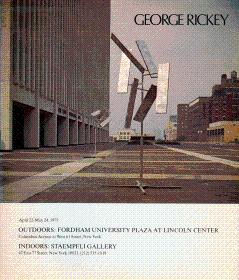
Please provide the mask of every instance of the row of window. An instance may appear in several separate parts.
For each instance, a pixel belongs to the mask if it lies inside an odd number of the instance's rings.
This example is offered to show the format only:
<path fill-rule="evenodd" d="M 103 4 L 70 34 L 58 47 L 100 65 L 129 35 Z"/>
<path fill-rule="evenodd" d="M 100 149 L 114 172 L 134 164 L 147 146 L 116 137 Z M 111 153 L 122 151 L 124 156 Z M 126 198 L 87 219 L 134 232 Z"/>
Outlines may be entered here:
<path fill-rule="evenodd" d="M 77 109 L 77 105 L 76 86 L 77 78 L 73 70 L 72 77 L 68 77 L 68 71 L 65 69 L 68 62 L 64 41 L 64 33 L 69 26 L 67 26 L 67 19 L 62 10 L 59 1 L 54 2 L 50 6 L 50 1 L 13 0 L 12 7 L 12 66 L 13 82 L 26 90 L 34 92 L 50 100 L 57 100 L 59 104 L 65 105 L 69 104 L 72 109 Z M 73 15 L 74 10 L 73 1 L 68 2 L 69 7 L 68 11 Z"/>
<path fill-rule="evenodd" d="M 130 135 L 130 132 L 121 132 L 118 134 L 123 135 Z"/>
<path fill-rule="evenodd" d="M 121 136 L 120 135 L 119 140 L 130 140 L 130 137 L 128 136 Z"/>
<path fill-rule="evenodd" d="M 220 129 L 208 130 L 207 132 L 208 136 L 223 135 L 224 135 L 224 128 L 222 128 Z"/>

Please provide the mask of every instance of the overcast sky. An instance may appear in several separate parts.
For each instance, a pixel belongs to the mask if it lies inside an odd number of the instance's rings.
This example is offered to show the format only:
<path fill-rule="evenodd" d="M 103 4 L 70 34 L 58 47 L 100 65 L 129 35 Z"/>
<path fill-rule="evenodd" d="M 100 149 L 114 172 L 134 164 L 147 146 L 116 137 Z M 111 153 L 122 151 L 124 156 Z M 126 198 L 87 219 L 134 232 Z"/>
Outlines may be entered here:
<path fill-rule="evenodd" d="M 156 64 L 169 62 L 171 67 L 168 106 L 168 115 L 158 115 L 155 111 L 155 103 L 145 119 L 145 130 L 159 135 L 159 131 L 164 129 L 168 116 L 177 112 L 177 104 L 182 103 L 188 103 L 199 96 L 211 96 L 212 85 L 220 83 L 221 74 L 225 73 L 229 75 L 231 71 L 235 70 L 239 72 L 239 0 L 122 0 L 111 0 L 111 31 L 124 43 L 127 48 L 131 48 L 135 56 L 143 63 L 139 52 L 135 43 L 135 40 L 141 39 L 145 40 L 154 59 Z M 226 26 L 139 26 L 134 23 L 134 19 L 135 15 L 140 13 L 155 14 L 186 14 L 190 13 L 195 14 L 229 14 Z M 111 62 L 110 109 L 112 118 L 111 125 L 111 134 L 123 128 L 129 95 L 117 94 L 117 86 L 121 52 L 112 40 L 111 43 Z M 139 71 L 133 66 L 131 66 L 131 71 L 130 82 L 135 77 L 140 78 Z M 138 122 L 132 121 L 132 128 L 139 128 Z M 137 99 L 135 111 L 138 108 L 140 99 L 140 93 Z M 156 81 L 148 78 L 146 84 L 156 83 Z"/>

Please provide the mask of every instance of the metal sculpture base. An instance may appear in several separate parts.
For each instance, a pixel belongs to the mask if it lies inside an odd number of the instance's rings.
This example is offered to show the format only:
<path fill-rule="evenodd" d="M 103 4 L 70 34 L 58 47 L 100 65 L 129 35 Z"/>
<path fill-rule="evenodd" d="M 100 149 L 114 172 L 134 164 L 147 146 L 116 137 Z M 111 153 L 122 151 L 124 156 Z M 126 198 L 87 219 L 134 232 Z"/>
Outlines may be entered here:
<path fill-rule="evenodd" d="M 144 187 L 149 187 L 149 186 L 138 180 L 137 179 L 136 183 L 139 188 L 142 192 L 144 194 L 146 194 L 146 190 L 145 192 Z"/>
<path fill-rule="evenodd" d="M 143 194 L 146 194 L 146 192 L 144 188 L 155 188 L 160 189 L 158 188 L 165 189 L 180 189 L 183 187 L 175 186 L 170 186 L 166 187 L 162 186 L 163 187 L 158 186 L 154 186 L 146 184 L 137 180 L 136 182 L 138 187 L 139 187 Z"/>
<path fill-rule="evenodd" d="M 130 188 L 139 188 L 141 190 L 142 194 L 146 195 L 147 194 L 144 188 L 148 188 L 165 189 L 180 189 L 183 187 L 177 186 L 167 186 L 169 187 L 161 186 L 154 186 L 147 184 L 144 183 L 138 180 L 136 181 L 136 185 L 101 185 L 104 187 L 113 187 Z"/>
<path fill-rule="evenodd" d="M 95 155 L 90 155 L 86 156 L 83 156 L 83 158 L 97 158 L 97 156 Z"/>

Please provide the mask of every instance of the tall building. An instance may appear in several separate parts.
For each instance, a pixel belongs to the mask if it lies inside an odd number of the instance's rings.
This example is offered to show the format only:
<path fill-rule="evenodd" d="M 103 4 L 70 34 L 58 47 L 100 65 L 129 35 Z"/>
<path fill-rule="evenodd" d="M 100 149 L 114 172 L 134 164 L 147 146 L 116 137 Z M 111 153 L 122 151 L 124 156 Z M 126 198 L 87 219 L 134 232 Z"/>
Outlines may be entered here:
<path fill-rule="evenodd" d="M 226 73 L 221 76 L 221 85 L 215 85 L 212 90 L 212 94 L 210 102 L 211 110 L 211 122 L 208 129 L 208 141 L 212 143 L 216 143 L 225 142 L 227 143 L 232 142 L 239 142 L 239 80 L 237 77 L 237 72 L 233 71 L 231 74 L 231 78 L 227 78 Z"/>
<path fill-rule="evenodd" d="M 92 1 L 82 0 L 5 0 L 0 3 L 0 110 L 0 150 L 10 150 L 14 148 L 37 148 L 41 146 L 73 145 L 93 142 L 95 130 L 99 141 L 108 141 L 109 131 L 108 127 L 99 128 L 95 119 L 91 116 L 92 112 L 99 109 L 109 111 L 109 74 L 110 52 L 110 0 L 96 0 Z"/>
<path fill-rule="evenodd" d="M 190 141 L 197 142 L 197 141 L 202 142 L 206 142 L 207 140 L 207 129 L 209 125 L 210 121 L 210 97 L 198 97 L 198 98 L 189 103 L 189 109 L 188 114 L 189 118 L 188 119 L 189 123 L 190 137 Z"/>
<path fill-rule="evenodd" d="M 187 104 L 178 104 L 177 109 L 177 139 L 180 141 L 189 141 L 190 139 L 191 132 L 189 126 L 189 105 Z"/>
<path fill-rule="evenodd" d="M 239 121 L 239 80 L 237 77 L 237 71 L 232 71 L 230 80 L 225 73 L 221 77 L 221 85 L 215 85 L 212 90 L 211 103 L 211 121 L 212 123 L 220 121 Z"/>
<path fill-rule="evenodd" d="M 178 118 L 178 127 L 177 131 L 178 135 L 178 140 L 181 141 L 203 142 L 207 141 L 207 129 L 210 122 L 210 97 L 199 97 L 188 104 L 178 104 L 177 110 Z"/>
<path fill-rule="evenodd" d="M 237 72 L 233 71 L 231 74 L 231 78 L 228 79 L 226 74 L 221 75 L 221 84 L 213 86 L 211 97 L 200 97 L 188 104 L 178 104 L 177 112 L 178 116 L 178 140 L 185 141 L 195 141 L 223 142 L 238 141 L 238 132 L 237 134 L 239 117 L 239 80 L 237 76 Z"/>

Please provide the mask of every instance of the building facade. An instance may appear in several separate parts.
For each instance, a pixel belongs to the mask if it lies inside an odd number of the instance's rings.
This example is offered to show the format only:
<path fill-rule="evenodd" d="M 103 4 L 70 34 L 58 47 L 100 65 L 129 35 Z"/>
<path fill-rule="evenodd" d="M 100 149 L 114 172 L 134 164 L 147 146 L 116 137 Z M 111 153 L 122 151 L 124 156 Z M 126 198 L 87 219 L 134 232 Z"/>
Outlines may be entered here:
<path fill-rule="evenodd" d="M 228 79 L 226 74 L 221 75 L 221 85 L 215 85 L 212 90 L 212 94 L 210 102 L 211 102 L 211 123 L 222 121 L 239 121 L 239 80 L 237 77 L 237 72 L 233 71 L 231 74 L 231 78 Z"/>
<path fill-rule="evenodd" d="M 178 126 L 177 131 L 178 135 L 177 139 L 180 141 L 203 142 L 207 141 L 207 129 L 209 125 L 210 121 L 210 97 L 199 97 L 188 104 L 178 104 L 177 110 L 178 116 Z"/>
<path fill-rule="evenodd" d="M 189 116 L 188 120 L 190 133 L 189 138 L 190 136 L 189 141 L 196 142 L 194 141 L 205 142 L 207 141 L 207 129 L 209 125 L 210 121 L 210 97 L 198 97 L 198 98 L 189 103 L 189 109 L 188 116 Z"/>
<path fill-rule="evenodd" d="M 216 122 L 209 124 L 209 128 L 207 129 L 208 133 L 208 142 L 213 143 L 222 143 L 239 142 L 239 121 L 218 121 L 220 122 Z"/>
<path fill-rule="evenodd" d="M 121 141 L 126 142 L 130 141 L 131 137 L 131 136 L 136 135 L 136 131 L 132 129 L 128 128 L 125 128 L 119 131 L 114 135 L 113 136 L 114 141 Z"/>
<path fill-rule="evenodd" d="M 98 130 L 97 136 L 99 142 L 108 141 L 109 135 L 109 127 L 99 128 L 91 113 L 97 109 L 109 111 L 109 76 L 110 54 L 110 0 L 79 1 L 73 0 L 3 0 L 0 5 L 0 50 L 1 55 L 0 74 L 0 129 L 1 133 L 0 140 L 0 150 L 11 150 L 15 148 L 37 148 L 41 146 L 74 145 L 94 142 L 95 125 Z"/>
<path fill-rule="evenodd" d="M 187 104 L 178 104 L 177 109 L 177 140 L 182 141 L 189 141 L 191 132 L 189 128 L 189 105 Z"/>
<path fill-rule="evenodd" d="M 238 137 L 236 133 L 238 127 L 237 123 L 239 120 L 239 80 L 237 76 L 237 72 L 233 70 L 229 79 L 225 73 L 221 77 L 221 84 L 212 86 L 212 95 L 209 97 L 200 97 L 187 104 L 178 104 L 177 110 L 178 118 L 178 140 L 182 141 L 205 142 L 207 141 L 212 142 L 230 142 L 237 141 Z"/>

